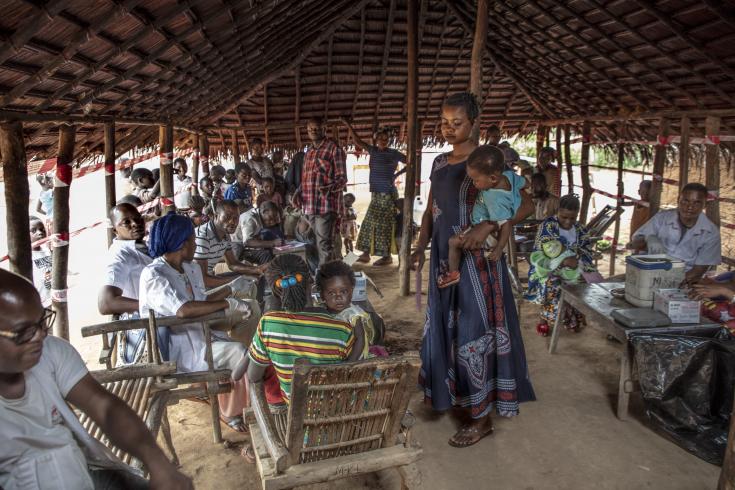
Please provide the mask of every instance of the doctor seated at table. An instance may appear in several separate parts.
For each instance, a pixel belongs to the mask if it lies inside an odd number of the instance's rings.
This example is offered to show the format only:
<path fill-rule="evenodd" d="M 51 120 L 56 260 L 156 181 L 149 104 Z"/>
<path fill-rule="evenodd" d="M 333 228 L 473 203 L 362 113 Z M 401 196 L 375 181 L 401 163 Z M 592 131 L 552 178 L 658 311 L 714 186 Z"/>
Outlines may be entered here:
<path fill-rule="evenodd" d="M 721 239 L 718 227 L 702 213 L 705 206 L 708 192 L 706 187 L 699 183 L 690 183 L 684 186 L 679 196 L 676 209 L 660 211 L 634 233 L 631 245 L 633 249 L 651 254 L 666 254 L 685 262 L 686 275 L 685 282 L 687 286 L 699 281 L 710 267 L 719 265 L 721 261 Z"/>

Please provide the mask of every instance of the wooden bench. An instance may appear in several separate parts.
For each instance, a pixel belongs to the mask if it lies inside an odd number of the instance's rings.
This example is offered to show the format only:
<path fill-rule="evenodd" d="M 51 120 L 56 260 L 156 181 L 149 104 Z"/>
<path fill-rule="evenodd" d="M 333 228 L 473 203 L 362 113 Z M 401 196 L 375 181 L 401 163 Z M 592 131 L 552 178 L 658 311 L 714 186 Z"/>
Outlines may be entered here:
<path fill-rule="evenodd" d="M 155 333 L 160 326 L 171 327 L 181 325 L 199 324 L 203 330 L 206 343 L 205 358 L 208 368 L 203 371 L 180 373 L 173 372 L 161 375 L 163 379 L 173 382 L 167 401 L 168 405 L 177 404 L 180 400 L 196 397 L 209 399 L 211 410 L 213 437 L 215 443 L 223 442 L 219 414 L 219 404 L 216 395 L 231 391 L 230 378 L 230 369 L 214 369 L 210 330 L 210 324 L 222 321 L 225 317 L 223 311 L 194 319 L 182 319 L 174 316 L 162 317 L 155 317 L 154 312 L 150 311 L 149 319 L 120 320 L 82 327 L 82 337 L 101 335 L 105 340 L 108 334 L 146 328 L 146 350 L 148 364 L 141 364 L 125 367 L 136 368 L 147 365 L 159 367 L 167 363 L 162 363 Z M 111 365 L 110 355 L 113 349 L 109 346 L 109 342 L 103 340 L 103 347 L 100 356 L 100 364 Z M 171 443 L 170 433 L 166 413 L 162 420 L 164 438 L 175 459 L 175 452 Z"/>
<path fill-rule="evenodd" d="M 250 395 L 252 408 L 245 410 L 245 418 L 250 424 L 249 429 L 264 490 L 279 490 L 301 485 L 324 482 L 378 471 L 389 468 L 398 468 L 405 488 L 416 484 L 410 476 L 416 469 L 409 466 L 420 457 L 422 450 L 411 438 L 412 415 L 405 413 L 416 383 L 420 362 L 417 355 L 407 355 L 402 357 L 378 358 L 351 363 L 328 365 L 311 365 L 301 359 L 295 364 L 290 402 L 285 423 L 276 424 L 266 401 L 262 383 L 251 385 Z"/>

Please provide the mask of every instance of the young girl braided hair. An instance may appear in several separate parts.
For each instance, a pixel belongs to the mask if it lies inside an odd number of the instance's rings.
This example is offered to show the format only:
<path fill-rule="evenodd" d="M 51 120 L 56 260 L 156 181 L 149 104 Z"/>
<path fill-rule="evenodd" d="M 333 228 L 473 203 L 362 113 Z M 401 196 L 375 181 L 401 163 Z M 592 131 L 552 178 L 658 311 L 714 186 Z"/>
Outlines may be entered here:
<path fill-rule="evenodd" d="M 275 296 L 279 298 L 283 309 L 290 312 L 294 312 L 303 311 L 310 304 L 311 284 L 309 269 L 305 261 L 297 255 L 291 254 L 284 254 L 276 257 L 269 265 L 265 273 L 267 282 Z M 282 280 L 291 278 L 295 281 L 289 281 L 288 285 L 282 284 Z"/>

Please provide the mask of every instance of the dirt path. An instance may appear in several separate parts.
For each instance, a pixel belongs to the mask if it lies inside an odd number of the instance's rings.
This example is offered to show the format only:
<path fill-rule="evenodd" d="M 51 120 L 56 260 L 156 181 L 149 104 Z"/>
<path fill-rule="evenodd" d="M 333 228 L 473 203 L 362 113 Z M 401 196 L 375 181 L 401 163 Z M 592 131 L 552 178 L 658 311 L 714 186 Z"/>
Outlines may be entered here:
<path fill-rule="evenodd" d="M 633 419 L 627 422 L 619 422 L 614 415 L 619 361 L 619 344 L 609 342 L 601 331 L 589 326 L 579 334 L 562 333 L 557 355 L 550 356 L 546 350 L 548 340 L 535 335 L 533 331 L 537 313 L 534 305 L 525 304 L 522 308 L 522 327 L 531 375 L 539 401 L 522 405 L 521 415 L 514 419 L 495 419 L 496 433 L 470 449 L 454 449 L 446 442 L 456 429 L 456 422 L 450 414 L 437 416 L 424 406 L 417 390 L 410 407 L 417 416 L 416 437 L 424 447 L 424 456 L 418 465 L 425 490 L 440 490 L 475 488 L 544 489 L 570 488 L 633 489 L 652 488 L 692 490 L 715 488 L 720 469 L 702 461 L 659 436 L 645 426 L 642 402 L 634 396 L 631 410 Z M 260 484 L 255 468 L 243 463 L 237 452 L 248 436 L 237 435 L 223 428 L 226 438 L 235 444 L 232 450 L 212 443 L 208 407 L 183 401 L 170 410 L 175 444 L 186 472 L 194 477 L 198 489 L 257 489 Z M 424 315 L 416 312 L 413 297 L 404 298 L 397 295 L 397 267 L 379 269 L 366 266 L 366 271 L 382 289 L 385 296 L 382 300 L 371 292 L 371 299 L 390 327 L 387 333 L 387 345 L 393 351 L 418 350 Z M 377 476 L 312 487 L 321 489 L 372 488 L 395 488 L 397 481 L 392 474 Z"/>

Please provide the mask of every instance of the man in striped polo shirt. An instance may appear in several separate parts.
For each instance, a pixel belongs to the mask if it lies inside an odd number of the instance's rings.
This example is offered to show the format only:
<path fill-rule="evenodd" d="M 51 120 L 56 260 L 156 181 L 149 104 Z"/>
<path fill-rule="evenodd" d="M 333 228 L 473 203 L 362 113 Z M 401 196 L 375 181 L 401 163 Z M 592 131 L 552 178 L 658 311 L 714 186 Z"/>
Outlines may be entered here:
<path fill-rule="evenodd" d="M 217 205 L 214 219 L 197 227 L 195 236 L 196 248 L 194 259 L 202 268 L 205 284 L 209 289 L 229 283 L 233 279 L 232 275 L 222 277 L 215 274 L 215 266 L 224 261 L 232 272 L 239 274 L 258 277 L 262 276 L 262 268 L 241 262 L 237 258 L 233 252 L 230 237 L 237 229 L 239 217 L 239 210 L 237 204 L 233 201 L 225 200 Z"/>

